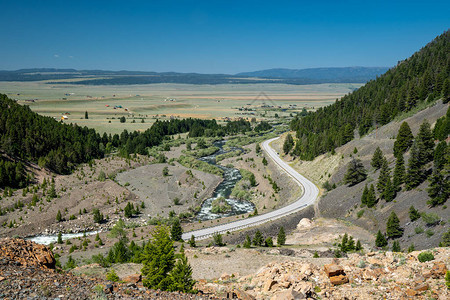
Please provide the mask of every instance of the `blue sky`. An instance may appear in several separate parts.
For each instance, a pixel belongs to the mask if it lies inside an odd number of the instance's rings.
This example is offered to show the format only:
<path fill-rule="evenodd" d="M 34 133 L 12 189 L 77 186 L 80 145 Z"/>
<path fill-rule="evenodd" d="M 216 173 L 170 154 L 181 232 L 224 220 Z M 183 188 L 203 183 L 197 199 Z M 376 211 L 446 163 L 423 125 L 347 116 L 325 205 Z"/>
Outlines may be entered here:
<path fill-rule="evenodd" d="M 360 66 L 393 66 L 400 60 L 406 58 L 450 27 L 450 1 L 263 1 L 213 1 L 134 1 L 94 1 L 40 1 L 0 0 L 0 69 L 8 70 L 36 67 L 118 70 L 168 71 L 210 73 L 233 73 L 271 68 L 294 68 Z"/>

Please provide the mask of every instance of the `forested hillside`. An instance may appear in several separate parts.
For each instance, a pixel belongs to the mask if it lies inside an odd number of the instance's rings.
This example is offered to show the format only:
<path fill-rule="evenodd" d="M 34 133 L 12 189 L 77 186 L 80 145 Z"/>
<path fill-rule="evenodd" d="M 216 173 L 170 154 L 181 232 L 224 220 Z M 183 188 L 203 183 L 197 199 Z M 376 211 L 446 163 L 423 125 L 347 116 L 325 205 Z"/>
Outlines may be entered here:
<path fill-rule="evenodd" d="M 25 172 L 24 162 L 31 161 L 60 174 L 69 174 L 77 164 L 84 163 L 96 158 L 101 158 L 113 149 L 117 149 L 121 155 L 126 156 L 135 153 L 148 155 L 148 147 L 157 146 L 170 135 L 188 132 L 190 137 L 197 137 L 206 136 L 211 137 L 228 135 L 251 131 L 252 127 L 248 121 L 242 120 L 228 122 L 225 126 L 221 126 L 214 120 L 189 119 L 164 121 L 156 121 L 150 128 L 143 132 L 129 132 L 124 130 L 120 135 L 116 134 L 113 136 L 105 134 L 101 135 L 94 130 L 74 124 L 63 124 L 49 117 L 41 116 L 31 111 L 28 106 L 23 106 L 10 99 L 6 95 L 0 94 L 0 188 L 7 186 L 16 188 L 25 186 L 30 179 Z"/>
<path fill-rule="evenodd" d="M 397 66 L 391 69 L 375 80 L 371 81 L 356 91 L 343 97 L 332 105 L 322 108 L 303 117 L 296 117 L 291 124 L 291 128 L 297 132 L 297 139 L 293 154 L 304 160 L 311 160 L 318 155 L 334 149 L 352 140 L 356 128 L 361 136 L 376 127 L 387 124 L 400 114 L 411 110 L 425 102 L 431 102 L 441 98 L 446 104 L 450 99 L 450 30 L 446 32 L 404 61 L 399 62 Z"/>

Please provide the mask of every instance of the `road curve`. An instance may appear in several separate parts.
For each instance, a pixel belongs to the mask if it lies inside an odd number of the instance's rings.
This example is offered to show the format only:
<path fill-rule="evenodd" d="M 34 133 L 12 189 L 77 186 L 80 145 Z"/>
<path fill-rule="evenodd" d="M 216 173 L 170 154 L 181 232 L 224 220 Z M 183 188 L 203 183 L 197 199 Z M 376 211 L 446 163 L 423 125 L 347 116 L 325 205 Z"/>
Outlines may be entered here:
<path fill-rule="evenodd" d="M 243 219 L 220 225 L 184 233 L 182 236 L 183 240 L 188 240 L 193 234 L 196 240 L 206 239 L 217 233 L 223 233 L 235 231 L 245 228 L 255 226 L 270 221 L 281 218 L 301 210 L 309 205 L 313 205 L 319 194 L 318 188 L 310 181 L 296 171 L 279 157 L 275 151 L 269 144 L 280 137 L 267 140 L 262 143 L 262 147 L 271 159 L 296 182 L 303 188 L 302 196 L 295 202 L 274 211 L 249 218 Z"/>

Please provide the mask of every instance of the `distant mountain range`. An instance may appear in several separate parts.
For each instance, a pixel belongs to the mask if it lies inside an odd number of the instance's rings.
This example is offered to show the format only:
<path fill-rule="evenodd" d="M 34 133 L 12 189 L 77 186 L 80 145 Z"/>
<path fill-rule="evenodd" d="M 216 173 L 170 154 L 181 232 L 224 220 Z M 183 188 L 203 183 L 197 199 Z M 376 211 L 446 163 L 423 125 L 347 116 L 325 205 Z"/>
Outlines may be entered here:
<path fill-rule="evenodd" d="M 138 84 L 169 83 L 196 84 L 244 84 L 267 83 L 279 83 L 299 85 L 306 84 L 335 83 L 364 83 L 375 78 L 388 70 L 386 67 L 346 67 L 344 68 L 328 68 L 292 69 L 273 69 L 251 72 L 239 73 L 234 75 L 224 74 L 209 74 L 166 72 L 122 71 L 85 70 L 44 68 L 24 69 L 13 71 L 0 71 L 0 81 L 47 81 L 52 84 L 73 84 L 96 85 L 115 85 Z"/>
<path fill-rule="evenodd" d="M 300 79 L 300 78 L 316 80 L 334 81 L 339 80 L 339 81 L 346 80 L 350 82 L 366 82 L 372 79 L 374 79 L 378 76 L 385 73 L 390 68 L 384 67 L 333 67 L 331 68 L 318 68 L 296 69 L 287 69 L 279 68 L 269 69 L 251 72 L 245 72 L 236 74 L 236 76 L 244 76 L 266 78 Z"/>

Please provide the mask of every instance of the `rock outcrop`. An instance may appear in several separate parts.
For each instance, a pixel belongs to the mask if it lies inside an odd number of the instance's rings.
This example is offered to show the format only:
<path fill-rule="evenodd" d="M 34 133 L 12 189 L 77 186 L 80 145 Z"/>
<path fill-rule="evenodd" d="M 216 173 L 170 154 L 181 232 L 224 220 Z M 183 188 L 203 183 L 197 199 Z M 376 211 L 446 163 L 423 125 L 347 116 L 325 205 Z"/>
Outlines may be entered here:
<path fill-rule="evenodd" d="M 45 246 L 21 239 L 4 238 L 0 240 L 0 257 L 5 257 L 11 260 L 19 263 L 23 266 L 28 266 L 33 265 L 49 269 L 54 269 L 56 261 L 51 251 Z"/>
<path fill-rule="evenodd" d="M 239 289 L 256 299 L 379 299 L 383 298 L 390 299 L 450 299 L 450 290 L 446 286 L 444 277 L 449 266 L 450 248 L 437 248 L 432 250 L 435 260 L 421 263 L 417 258 L 419 251 L 409 253 L 375 252 L 366 254 L 352 253 L 346 258 L 333 259 L 332 264 L 330 259 L 313 259 L 307 258 L 300 260 L 271 263 L 260 269 L 257 273 L 244 276 L 232 282 L 218 280 L 213 283 L 199 282 L 198 287 L 201 291 L 203 286 L 208 286 L 209 292 Z"/>

